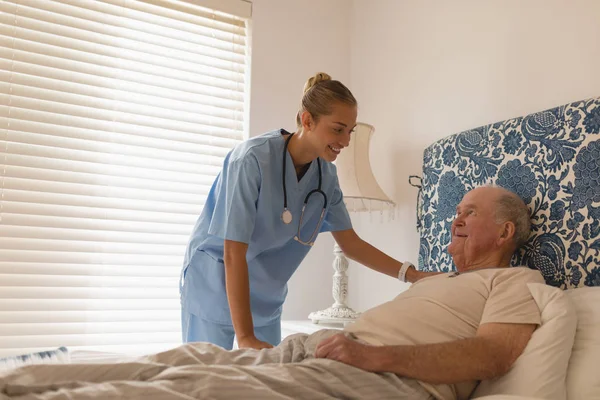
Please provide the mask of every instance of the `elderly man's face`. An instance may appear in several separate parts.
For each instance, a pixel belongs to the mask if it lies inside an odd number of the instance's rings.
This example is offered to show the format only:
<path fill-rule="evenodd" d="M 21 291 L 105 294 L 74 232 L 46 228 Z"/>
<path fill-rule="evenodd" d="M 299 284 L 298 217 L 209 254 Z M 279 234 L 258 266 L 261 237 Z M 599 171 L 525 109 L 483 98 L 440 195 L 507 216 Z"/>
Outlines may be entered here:
<path fill-rule="evenodd" d="M 498 249 L 498 240 L 502 232 L 502 226 L 496 223 L 495 214 L 495 205 L 498 194 L 498 189 L 489 187 L 482 187 L 468 192 L 457 207 L 457 214 L 452 226 L 452 241 L 448 248 L 459 271 L 471 268 L 484 260 L 494 251 Z"/>

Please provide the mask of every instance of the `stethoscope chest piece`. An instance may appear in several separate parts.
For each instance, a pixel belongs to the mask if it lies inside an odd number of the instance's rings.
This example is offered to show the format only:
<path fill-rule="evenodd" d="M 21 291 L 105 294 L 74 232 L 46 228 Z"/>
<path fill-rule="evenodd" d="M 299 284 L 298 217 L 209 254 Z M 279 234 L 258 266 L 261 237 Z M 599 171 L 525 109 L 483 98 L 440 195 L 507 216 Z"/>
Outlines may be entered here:
<path fill-rule="evenodd" d="M 291 211 L 290 211 L 287 209 L 286 209 L 282 212 L 281 217 L 282 221 L 286 224 L 290 224 L 291 223 L 293 218 L 292 215 Z"/>

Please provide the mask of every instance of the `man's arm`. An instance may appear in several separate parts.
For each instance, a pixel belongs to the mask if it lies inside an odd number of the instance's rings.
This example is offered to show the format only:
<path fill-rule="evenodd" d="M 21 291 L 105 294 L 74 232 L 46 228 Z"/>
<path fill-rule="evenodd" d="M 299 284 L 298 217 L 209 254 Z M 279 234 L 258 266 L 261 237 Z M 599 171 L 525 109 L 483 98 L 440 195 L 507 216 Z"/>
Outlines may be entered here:
<path fill-rule="evenodd" d="M 400 376 L 411 378 L 434 384 L 452 384 L 465 381 L 491 379 L 505 374 L 524 350 L 536 326 L 532 324 L 518 324 L 490 323 L 481 325 L 475 337 L 451 342 L 412 346 L 373 346 L 365 345 L 350 339 L 342 334 L 327 339 L 317 345 L 316 357 L 332 359 L 373 372 L 393 372 Z"/>
<path fill-rule="evenodd" d="M 402 263 L 382 252 L 360 238 L 352 228 L 347 230 L 331 232 L 335 240 L 347 257 L 368 267 L 374 270 L 396 278 L 402 265 Z M 438 272 L 421 272 L 411 267 L 407 270 L 406 277 L 407 282 L 413 283 L 422 278 L 439 274 Z"/>

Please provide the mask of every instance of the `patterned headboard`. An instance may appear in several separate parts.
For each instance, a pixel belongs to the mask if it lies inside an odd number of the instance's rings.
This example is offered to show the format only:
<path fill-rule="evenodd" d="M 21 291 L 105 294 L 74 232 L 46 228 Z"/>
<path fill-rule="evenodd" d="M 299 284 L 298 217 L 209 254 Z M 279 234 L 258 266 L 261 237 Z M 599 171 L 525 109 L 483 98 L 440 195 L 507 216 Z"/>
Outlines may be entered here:
<path fill-rule="evenodd" d="M 549 284 L 564 288 L 587 286 L 600 286 L 600 98 L 576 102 L 541 112 L 485 126 L 453 135 L 434 143 L 425 150 L 421 193 L 419 205 L 419 224 L 420 238 L 419 265 L 422 270 L 449 271 L 455 269 L 447 249 L 451 238 L 450 229 L 457 205 L 468 190 L 487 184 L 495 184 L 515 191 L 528 205 L 532 213 L 532 234 L 527 244 L 516 253 L 512 260 L 512 265 L 524 265 L 540 270 Z"/>

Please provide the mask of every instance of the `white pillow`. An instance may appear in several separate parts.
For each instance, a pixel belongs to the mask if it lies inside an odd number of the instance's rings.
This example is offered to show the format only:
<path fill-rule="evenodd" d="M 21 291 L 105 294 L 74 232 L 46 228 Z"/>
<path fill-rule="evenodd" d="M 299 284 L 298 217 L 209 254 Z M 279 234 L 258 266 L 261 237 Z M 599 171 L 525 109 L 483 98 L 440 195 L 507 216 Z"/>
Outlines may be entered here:
<path fill-rule="evenodd" d="M 568 365 L 575 334 L 577 319 L 574 308 L 566 294 L 560 289 L 543 284 L 529 283 L 528 287 L 541 313 L 541 324 L 534 332 L 524 351 L 511 368 L 508 373 L 501 377 L 491 380 L 482 381 L 475 390 L 473 398 L 489 395 L 514 395 L 552 400 L 566 400 L 566 378 Z"/>
<path fill-rule="evenodd" d="M 569 365 L 567 377 L 568 400 L 583 400 L 600 399 L 600 374 L 598 370 L 600 357 L 600 287 L 584 287 L 566 291 L 574 306 L 578 319 L 576 336 Z"/>

